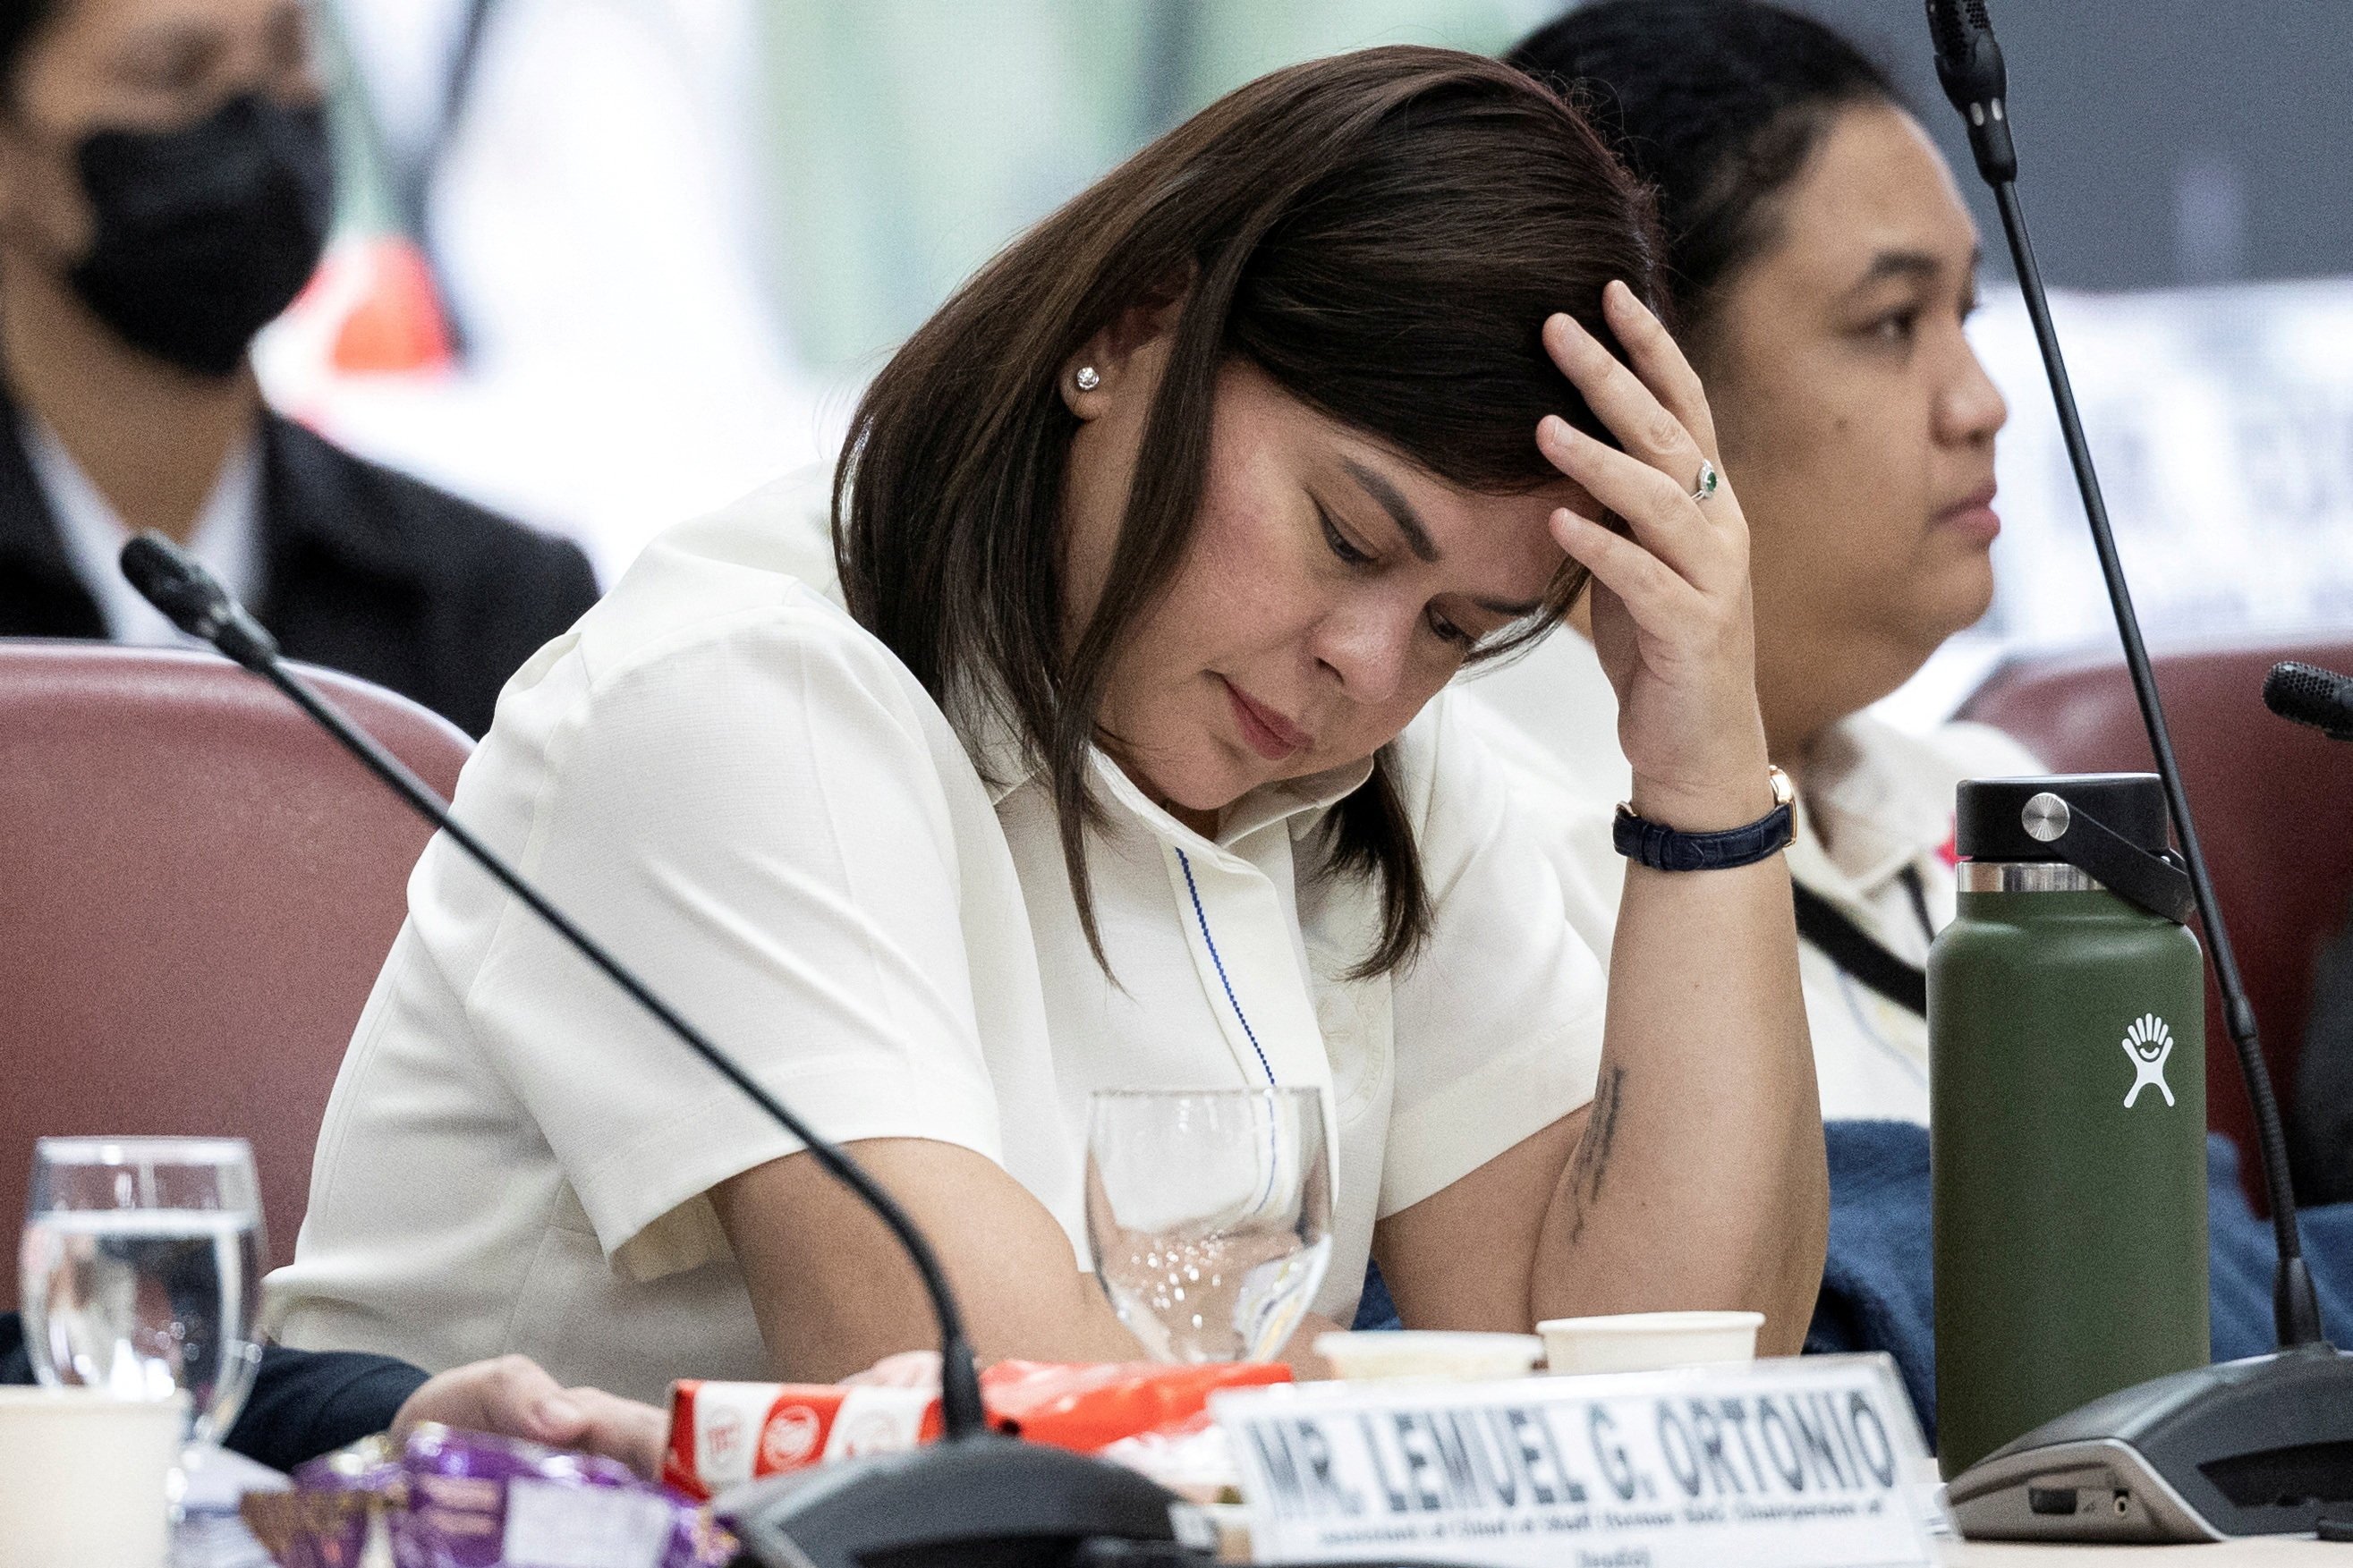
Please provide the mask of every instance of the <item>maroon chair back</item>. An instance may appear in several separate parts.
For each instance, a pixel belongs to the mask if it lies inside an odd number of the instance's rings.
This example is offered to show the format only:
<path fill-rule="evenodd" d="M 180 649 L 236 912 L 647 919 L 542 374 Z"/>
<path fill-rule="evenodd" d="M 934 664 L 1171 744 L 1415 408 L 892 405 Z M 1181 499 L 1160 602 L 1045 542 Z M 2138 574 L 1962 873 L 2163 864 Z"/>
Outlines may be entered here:
<path fill-rule="evenodd" d="M 2262 682 L 2274 662 L 2293 658 L 2342 670 L 2353 667 L 2353 641 L 2316 642 L 2179 652 L 2154 660 L 2159 693 L 2220 903 L 2257 1019 L 2259 1034 L 2284 1112 L 2291 1101 L 2318 948 L 2345 924 L 2353 897 L 2353 748 L 2276 718 L 2261 703 Z M 2151 771 L 2153 758 L 2125 668 L 2115 657 L 2021 662 L 2002 668 L 1968 701 L 1960 716 L 1993 724 L 2019 739 L 2059 772 Z M 2209 1123 L 2252 1154 L 2252 1113 L 2210 980 L 2208 1033 Z M 2250 1159 L 2245 1161 L 2252 1195 L 2263 1206 Z"/>
<path fill-rule="evenodd" d="M 33 1140 L 44 1134 L 223 1134 L 248 1138 L 256 1153 L 272 1266 L 288 1261 L 305 1210 L 314 1141 L 345 1046 L 405 912 L 405 880 L 430 830 L 274 689 L 214 655 L 81 643 L 0 640 L 0 1027 L 7 1065 L 0 1095 L 0 1234 L 13 1236 L 24 1212 Z M 446 797 L 470 748 L 461 731 L 406 699 L 350 677 L 310 669 L 310 679 Z M 0 1277 L 0 1306 L 16 1302 L 16 1270 Z"/>

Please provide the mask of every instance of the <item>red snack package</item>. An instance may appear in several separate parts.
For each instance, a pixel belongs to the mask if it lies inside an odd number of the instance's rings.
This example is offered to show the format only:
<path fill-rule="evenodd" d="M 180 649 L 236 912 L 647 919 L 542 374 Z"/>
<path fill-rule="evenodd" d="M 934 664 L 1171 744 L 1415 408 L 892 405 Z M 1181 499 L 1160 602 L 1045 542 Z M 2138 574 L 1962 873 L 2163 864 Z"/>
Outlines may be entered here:
<path fill-rule="evenodd" d="M 1054 1363 L 1010 1361 L 991 1365 L 982 1375 L 984 1401 L 992 1417 L 1016 1422 L 1019 1434 L 1032 1441 L 1089 1453 L 1121 1439 L 1184 1421 L 1206 1409 L 1208 1395 L 1215 1390 L 1292 1382 L 1292 1370 L 1282 1363 L 1211 1363 L 1183 1365 L 1151 1363 Z"/>
<path fill-rule="evenodd" d="M 942 1428 L 938 1394 L 930 1389 L 681 1381 L 673 1384 L 670 1432 L 662 1480 L 699 1500 L 746 1480 L 863 1454 L 900 1451 L 937 1438 Z M 1291 1382 L 1291 1370 L 1281 1363 L 1217 1363 L 1196 1365 L 1005 1362 L 982 1373 L 983 1400 L 993 1424 L 1038 1442 L 1084 1452 L 1198 1415 L 1214 1389 Z"/>

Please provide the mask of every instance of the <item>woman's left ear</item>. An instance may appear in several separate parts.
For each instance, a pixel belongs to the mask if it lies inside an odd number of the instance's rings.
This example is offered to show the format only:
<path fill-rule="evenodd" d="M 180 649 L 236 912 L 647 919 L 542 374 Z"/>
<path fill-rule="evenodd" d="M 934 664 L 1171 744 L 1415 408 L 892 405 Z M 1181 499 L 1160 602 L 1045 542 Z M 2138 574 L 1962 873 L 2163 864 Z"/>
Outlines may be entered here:
<path fill-rule="evenodd" d="M 1133 393 L 1146 365 L 1159 362 L 1166 339 L 1173 332 L 1182 313 L 1186 297 L 1182 291 L 1132 307 L 1098 333 L 1063 366 L 1059 384 L 1061 396 L 1072 414 L 1084 422 L 1101 416 L 1121 395 Z"/>

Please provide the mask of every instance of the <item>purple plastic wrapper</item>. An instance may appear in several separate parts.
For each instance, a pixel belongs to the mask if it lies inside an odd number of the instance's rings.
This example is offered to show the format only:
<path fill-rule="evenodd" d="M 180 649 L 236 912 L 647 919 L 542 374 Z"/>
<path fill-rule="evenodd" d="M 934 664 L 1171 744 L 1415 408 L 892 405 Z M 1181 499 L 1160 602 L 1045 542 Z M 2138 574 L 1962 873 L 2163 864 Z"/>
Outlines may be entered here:
<path fill-rule="evenodd" d="M 737 1545 L 703 1510 L 638 1477 L 618 1461 L 427 1423 L 413 1430 L 396 1460 L 384 1439 L 371 1439 L 297 1469 L 295 1500 L 304 1499 L 322 1530 L 299 1530 L 286 1550 L 269 1542 L 284 1568 L 721 1568 L 733 1560 Z M 383 1523 L 332 1505 L 336 1495 L 364 1494 Z"/>
<path fill-rule="evenodd" d="M 298 1489 L 306 1491 L 332 1492 L 358 1491 L 381 1492 L 396 1489 L 403 1477 L 402 1454 L 388 1436 L 378 1434 L 304 1463 L 291 1473 Z"/>
<path fill-rule="evenodd" d="M 378 1435 L 309 1462 L 294 1470 L 295 1491 L 248 1493 L 239 1509 L 248 1528 L 284 1568 L 391 1568 L 389 1519 L 406 1504 L 406 1480 L 397 1451 L 388 1438 Z"/>

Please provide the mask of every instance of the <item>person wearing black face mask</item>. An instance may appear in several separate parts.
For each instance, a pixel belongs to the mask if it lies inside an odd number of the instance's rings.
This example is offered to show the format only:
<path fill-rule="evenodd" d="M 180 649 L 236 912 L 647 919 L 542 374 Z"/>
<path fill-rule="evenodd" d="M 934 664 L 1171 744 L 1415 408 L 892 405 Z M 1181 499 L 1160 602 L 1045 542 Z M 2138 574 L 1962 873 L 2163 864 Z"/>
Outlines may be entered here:
<path fill-rule="evenodd" d="M 300 292 L 323 251 L 333 205 L 332 155 L 322 91 L 312 68 L 307 0 L 0 0 L 0 636 L 88 637 L 171 645 L 178 636 L 121 581 L 113 558 L 128 533 L 153 527 L 188 545 L 252 604 L 291 657 L 337 668 L 400 691 L 480 736 L 507 676 L 596 600 L 595 577 L 580 551 L 342 451 L 266 408 L 247 357 L 250 340 Z"/>

